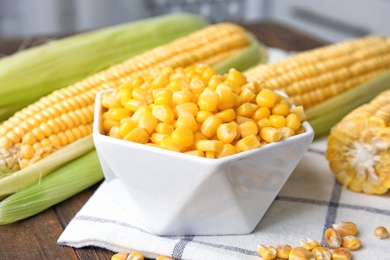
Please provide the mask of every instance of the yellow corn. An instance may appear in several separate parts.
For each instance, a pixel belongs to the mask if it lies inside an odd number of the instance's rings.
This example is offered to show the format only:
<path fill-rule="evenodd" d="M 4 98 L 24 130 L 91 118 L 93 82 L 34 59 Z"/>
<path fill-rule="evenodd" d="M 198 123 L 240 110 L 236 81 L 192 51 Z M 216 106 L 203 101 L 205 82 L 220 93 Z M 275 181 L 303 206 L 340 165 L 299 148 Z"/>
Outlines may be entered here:
<path fill-rule="evenodd" d="M 265 144 L 281 140 L 299 133 L 301 123 L 300 118 L 305 119 L 297 115 L 290 103 L 272 90 L 264 89 L 261 85 L 247 81 L 244 75 L 235 69 L 231 69 L 224 75 L 220 75 L 208 65 L 201 64 L 193 66 L 166 69 L 155 75 L 146 75 L 136 81 L 143 85 L 132 83 L 117 86 L 113 91 L 105 93 L 102 98 L 103 114 L 103 133 L 114 137 L 118 137 L 116 128 L 119 128 L 119 138 L 136 142 L 148 144 L 170 150 L 208 158 L 221 158 L 241 152 L 258 148 Z M 143 87 L 143 91 L 152 93 L 151 98 L 156 98 L 159 103 L 155 104 L 154 100 L 147 101 L 143 100 L 144 104 L 134 111 L 130 110 L 126 113 L 116 100 L 123 100 L 123 94 L 126 98 L 143 99 L 145 95 L 138 97 L 127 96 L 132 91 L 124 92 L 125 88 L 133 89 Z M 242 104 L 238 98 L 228 98 L 239 94 L 241 87 L 252 91 L 252 99 Z M 273 102 L 259 105 L 258 96 L 265 98 L 269 95 Z M 261 120 L 268 120 L 269 124 L 265 125 Z M 125 137 L 120 136 L 122 132 L 127 133 Z M 219 85 L 214 86 L 216 77 Z M 119 125 L 113 124 L 112 121 L 118 121 Z M 127 118 L 122 118 L 124 115 L 131 115 Z"/>
<path fill-rule="evenodd" d="M 331 260 L 331 252 L 329 248 L 325 247 L 318 246 L 314 248 L 310 251 L 315 255 L 315 260 Z"/>
<path fill-rule="evenodd" d="M 295 247 L 290 251 L 289 260 L 315 260 L 315 255 L 310 251 L 302 247 Z"/>
<path fill-rule="evenodd" d="M 335 248 L 332 253 L 332 260 L 351 260 L 352 258 L 352 254 L 350 250 L 346 248 L 341 247 L 339 248 Z"/>
<path fill-rule="evenodd" d="M 303 107 L 308 120 L 315 132 L 316 137 L 329 133 L 331 127 L 354 108 L 368 101 L 384 90 L 390 88 L 390 36 L 368 36 L 360 38 L 352 39 L 338 43 L 298 53 L 282 60 L 267 64 L 262 64 L 245 72 L 249 81 L 255 81 L 265 84 L 267 88 L 280 90 L 286 93 L 295 105 Z M 263 102 L 261 96 L 258 96 L 259 102 Z"/>
<path fill-rule="evenodd" d="M 259 244 L 257 248 L 257 250 L 259 254 L 262 258 L 262 259 L 266 260 L 270 260 L 275 259 L 277 254 L 277 250 L 272 246 L 268 246 Z"/>
<path fill-rule="evenodd" d="M 347 235 L 349 236 L 343 236 L 342 238 L 342 242 L 341 246 L 345 248 L 347 248 L 351 250 L 356 250 L 360 248 L 361 247 L 361 243 L 360 239 L 355 236 Z"/>
<path fill-rule="evenodd" d="M 378 226 L 380 227 L 375 228 L 374 232 L 374 236 L 379 239 L 384 239 L 389 237 L 389 234 L 387 229 L 383 226 Z"/>
<path fill-rule="evenodd" d="M 329 247 L 333 248 L 337 248 L 341 246 L 342 241 L 342 237 L 340 235 L 337 231 L 337 230 L 333 228 L 329 228 L 325 231 L 324 235 L 325 241 Z"/>
<path fill-rule="evenodd" d="M 357 39 L 354 39 L 315 49 L 302 52 L 282 60 L 268 64 L 260 65 L 246 72 L 246 75 L 250 81 L 257 81 L 266 82 L 269 88 L 281 90 L 287 94 L 293 101 L 297 105 L 301 105 L 307 109 L 353 87 L 390 69 L 390 42 L 389 37 L 371 36 Z"/>
<path fill-rule="evenodd" d="M 330 167 L 335 174 L 338 181 L 345 186 L 356 192 L 363 192 L 369 194 L 383 194 L 387 192 L 390 187 L 390 169 L 389 165 L 390 155 L 390 89 L 383 92 L 370 102 L 355 109 L 346 116 L 336 125 L 332 128 L 331 133 L 328 139 L 328 146 L 326 152 L 326 157 L 329 162 Z"/>
<path fill-rule="evenodd" d="M 332 225 L 333 227 L 342 237 L 347 236 L 354 236 L 357 234 L 358 228 L 357 230 L 357 226 L 354 222 L 348 221 L 341 221 Z"/>
<path fill-rule="evenodd" d="M 140 75 L 155 74 L 164 68 L 186 66 L 200 63 L 210 60 L 213 56 L 213 62 L 208 64 L 212 66 L 231 57 L 251 45 L 251 39 L 243 28 L 229 23 L 222 23 L 206 27 L 189 35 L 130 59 L 87 78 L 68 87 L 58 90 L 20 111 L 3 123 L 0 127 L 0 171 L 1 175 L 18 170 L 34 163 L 80 138 L 91 134 L 92 130 L 93 110 L 94 99 L 97 92 L 106 89 L 121 86 L 118 91 L 122 94 L 120 99 L 112 98 L 105 99 L 105 104 L 110 108 L 106 116 L 110 119 L 109 124 L 106 120 L 103 127 L 108 131 L 114 126 L 119 126 L 118 122 L 148 105 L 154 100 L 153 91 L 161 84 L 168 81 L 166 74 L 173 69 L 165 69 L 160 76 L 152 82 L 147 82 L 144 77 L 141 81 Z M 141 119 L 137 116 L 133 115 L 133 120 L 140 124 L 139 119 L 144 123 L 131 131 L 123 138 L 145 144 L 157 121 L 150 123 L 150 119 L 153 114 L 151 108 L 151 115 Z M 123 106 L 133 100 L 137 100 L 138 105 L 129 110 Z M 160 111 L 163 115 L 169 118 L 164 121 L 172 120 L 168 111 L 166 116 Z M 198 87 L 196 87 L 197 83 L 192 83 L 192 90 Z M 116 128 L 112 133 L 115 137 L 118 132 Z M 192 73 L 189 67 L 186 73 Z"/>
<path fill-rule="evenodd" d="M 314 248 L 319 246 L 319 244 L 316 240 L 309 238 L 302 238 L 300 242 L 300 246 L 310 251 Z"/>

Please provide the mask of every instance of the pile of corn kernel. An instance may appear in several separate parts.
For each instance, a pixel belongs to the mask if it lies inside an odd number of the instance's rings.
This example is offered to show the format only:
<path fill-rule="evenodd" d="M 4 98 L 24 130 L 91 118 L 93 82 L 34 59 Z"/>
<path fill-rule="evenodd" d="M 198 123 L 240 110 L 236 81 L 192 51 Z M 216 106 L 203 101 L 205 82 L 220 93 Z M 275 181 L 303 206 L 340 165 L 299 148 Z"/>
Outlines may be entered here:
<path fill-rule="evenodd" d="M 225 75 L 220 75 L 212 68 L 204 64 L 189 67 L 172 69 L 168 68 L 163 69 L 157 75 L 141 76 L 136 77 L 128 83 L 119 86 L 102 97 L 103 116 L 102 125 L 105 134 L 117 138 L 179 152 L 210 158 L 219 158 L 260 147 L 271 142 L 276 142 L 305 131 L 301 123 L 306 119 L 302 106 L 296 107 L 285 97 L 267 88 L 265 83 L 248 82 L 246 77 L 239 71 L 232 69 Z"/>
<path fill-rule="evenodd" d="M 277 259 L 300 260 L 352 260 L 352 251 L 358 250 L 361 246 L 361 241 L 357 236 L 358 228 L 354 222 L 346 221 L 342 221 L 335 224 L 330 228 L 327 229 L 324 234 L 324 239 L 326 243 L 326 246 L 321 246 L 319 242 L 310 238 L 302 238 L 299 246 L 294 248 L 289 245 L 279 245 L 275 247 L 274 246 L 258 244 L 257 250 L 262 259 L 267 260 Z M 389 235 L 387 229 L 381 225 L 374 230 L 374 236 L 379 239 L 386 239 Z"/>

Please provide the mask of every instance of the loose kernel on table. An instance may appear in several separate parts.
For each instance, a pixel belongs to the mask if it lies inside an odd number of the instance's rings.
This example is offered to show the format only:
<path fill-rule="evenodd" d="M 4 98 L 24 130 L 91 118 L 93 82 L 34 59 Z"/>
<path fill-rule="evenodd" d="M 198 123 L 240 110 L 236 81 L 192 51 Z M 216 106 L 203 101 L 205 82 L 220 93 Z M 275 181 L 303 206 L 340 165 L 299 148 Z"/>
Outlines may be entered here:
<path fill-rule="evenodd" d="M 311 252 L 315 255 L 316 258 L 314 259 L 319 260 L 331 260 L 331 252 L 329 248 L 325 247 L 318 246 L 318 247 L 313 248 Z"/>
<path fill-rule="evenodd" d="M 360 248 L 361 247 L 361 243 L 360 239 L 355 236 L 346 236 L 342 237 L 342 242 L 341 246 L 347 248 L 351 250 L 356 250 Z"/>
<path fill-rule="evenodd" d="M 315 260 L 315 255 L 310 251 L 302 247 L 296 247 L 292 249 L 289 256 L 289 260 Z"/>
<path fill-rule="evenodd" d="M 350 250 L 346 248 L 340 247 L 339 248 L 335 248 L 332 253 L 332 260 L 350 260 L 352 259 L 352 255 Z"/>
<path fill-rule="evenodd" d="M 316 240 L 309 238 L 302 238 L 300 242 L 300 246 L 310 251 L 314 248 L 319 246 L 319 244 Z"/>
<path fill-rule="evenodd" d="M 291 251 L 292 249 L 292 247 L 291 246 L 286 244 L 287 245 L 278 245 L 276 248 L 277 253 L 276 257 L 279 258 L 284 259 L 288 259 Z"/>
<path fill-rule="evenodd" d="M 387 229 L 383 226 L 381 226 L 377 227 L 374 231 L 374 234 L 376 238 L 380 239 L 384 239 L 389 237 L 389 234 Z"/>
<path fill-rule="evenodd" d="M 263 245 L 259 244 L 257 248 L 257 250 L 260 256 L 265 260 L 271 260 L 275 258 L 276 258 L 277 252 L 277 250 L 272 246 Z"/>
<path fill-rule="evenodd" d="M 333 228 L 339 233 L 341 237 L 348 236 L 355 236 L 357 233 L 357 227 L 355 223 L 354 222 L 346 221 L 340 221 L 340 222 L 333 224 Z"/>
<path fill-rule="evenodd" d="M 325 232 L 324 236 L 325 240 L 329 247 L 334 248 L 336 248 L 341 246 L 342 238 L 339 233 L 338 233 L 336 229 L 332 228 L 328 228 Z"/>

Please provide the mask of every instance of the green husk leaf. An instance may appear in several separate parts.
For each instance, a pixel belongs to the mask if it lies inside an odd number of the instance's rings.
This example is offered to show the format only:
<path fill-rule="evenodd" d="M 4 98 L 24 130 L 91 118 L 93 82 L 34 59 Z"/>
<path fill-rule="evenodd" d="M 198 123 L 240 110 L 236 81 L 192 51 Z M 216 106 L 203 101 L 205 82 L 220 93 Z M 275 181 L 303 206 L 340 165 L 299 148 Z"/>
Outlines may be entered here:
<path fill-rule="evenodd" d="M 64 147 L 42 159 L 32 165 L 4 177 L 0 179 L 0 198 L 4 197 L 24 189 L 34 184 L 38 183 L 46 176 L 67 163 L 95 149 L 92 136 L 91 134 Z"/>
<path fill-rule="evenodd" d="M 151 18 L 95 30 L 60 39 L 50 41 L 42 45 L 23 50 L 0 59 L 0 122 L 6 119 L 19 110 L 57 89 L 65 87 L 111 66 L 134 56 L 188 34 L 209 25 L 203 18 L 189 13 L 175 13 Z"/>
<path fill-rule="evenodd" d="M 41 212 L 50 207 L 90 187 L 103 179 L 103 175 L 97 155 L 96 151 L 92 151 L 54 171 L 52 174 L 43 178 L 40 182 L 33 185 L 10 196 L 0 202 L 0 225 L 9 224 L 29 217 Z"/>
<path fill-rule="evenodd" d="M 315 132 L 315 139 L 329 133 L 330 129 L 352 110 L 368 102 L 383 91 L 389 89 L 390 89 L 390 72 L 387 72 L 358 86 L 323 102 L 305 111 L 308 120 Z"/>

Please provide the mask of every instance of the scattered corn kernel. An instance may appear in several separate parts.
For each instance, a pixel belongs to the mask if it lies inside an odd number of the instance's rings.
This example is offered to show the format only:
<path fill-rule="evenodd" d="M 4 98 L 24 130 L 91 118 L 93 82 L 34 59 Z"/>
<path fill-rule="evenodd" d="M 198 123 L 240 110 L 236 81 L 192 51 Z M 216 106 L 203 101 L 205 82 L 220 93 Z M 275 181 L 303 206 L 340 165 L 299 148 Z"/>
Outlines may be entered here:
<path fill-rule="evenodd" d="M 360 239 L 355 236 L 351 236 L 347 235 L 349 236 L 344 236 L 342 237 L 342 241 L 341 246 L 347 248 L 351 250 L 356 250 L 360 248 L 361 247 L 361 243 Z"/>
<path fill-rule="evenodd" d="M 381 226 L 377 227 L 374 231 L 374 234 L 376 238 L 380 239 L 384 239 L 389 237 L 389 234 L 387 229 L 383 226 Z"/>
<path fill-rule="evenodd" d="M 355 236 L 357 233 L 357 227 L 355 223 L 354 222 L 346 221 L 343 221 L 333 224 L 333 228 L 339 233 L 341 237 L 348 236 Z"/>
<path fill-rule="evenodd" d="M 144 256 L 140 253 L 138 252 L 133 251 L 135 252 L 131 252 L 128 256 L 126 260 L 144 260 Z"/>
<path fill-rule="evenodd" d="M 329 248 L 325 247 L 318 246 L 318 247 L 313 248 L 311 252 L 315 255 L 315 259 L 318 260 L 331 260 L 331 252 Z"/>
<path fill-rule="evenodd" d="M 314 248 L 319 246 L 319 244 L 316 240 L 309 238 L 304 238 L 300 240 L 300 246 L 310 251 Z"/>
<path fill-rule="evenodd" d="M 290 251 L 289 260 L 315 260 L 315 255 L 310 251 L 302 247 L 295 247 Z"/>
<path fill-rule="evenodd" d="M 155 259 L 158 260 L 175 260 L 173 258 L 166 256 L 160 255 L 162 256 L 159 256 Z"/>
<path fill-rule="evenodd" d="M 272 246 L 268 246 L 259 244 L 257 248 L 257 250 L 260 256 L 265 260 L 271 260 L 275 258 L 276 258 L 277 252 L 277 250 Z"/>
<path fill-rule="evenodd" d="M 336 229 L 332 228 L 328 228 L 325 232 L 324 236 L 325 240 L 329 247 L 334 248 L 340 247 L 342 242 L 342 238 L 339 233 L 338 233 Z"/>
<path fill-rule="evenodd" d="M 351 260 L 352 258 L 352 254 L 350 250 L 346 248 L 340 247 L 339 248 L 335 248 L 332 253 L 332 260 Z"/>
<path fill-rule="evenodd" d="M 278 245 L 276 248 L 277 253 L 276 257 L 279 258 L 284 259 L 288 259 L 291 251 L 292 249 L 293 248 L 289 245 L 285 244 L 286 245 Z"/>
<path fill-rule="evenodd" d="M 111 260 L 126 260 L 128 256 L 128 253 L 122 252 L 121 252 L 114 254 L 111 258 Z"/>

